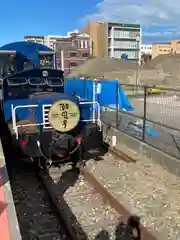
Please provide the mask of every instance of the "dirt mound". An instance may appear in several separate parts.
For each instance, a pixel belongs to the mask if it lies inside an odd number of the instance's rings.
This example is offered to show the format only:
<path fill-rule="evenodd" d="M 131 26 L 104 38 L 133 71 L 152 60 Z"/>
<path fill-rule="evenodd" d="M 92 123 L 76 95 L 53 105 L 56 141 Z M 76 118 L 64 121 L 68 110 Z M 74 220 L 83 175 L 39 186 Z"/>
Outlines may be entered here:
<path fill-rule="evenodd" d="M 132 84 L 136 84 L 137 83 L 137 79 L 138 77 L 138 82 L 139 84 L 151 81 L 152 81 L 154 85 L 156 81 L 157 83 L 157 79 L 162 79 L 159 75 L 159 73 L 157 69 L 153 66 L 149 65 L 140 66 L 135 62 L 111 58 L 93 58 L 95 59 L 90 59 L 86 61 L 83 65 L 79 66 L 76 70 L 69 75 L 70 76 L 83 76 L 94 77 L 98 78 L 104 75 L 104 79 L 118 79 L 120 83 Z"/>
<path fill-rule="evenodd" d="M 163 71 L 167 73 L 168 72 L 173 73 L 171 72 L 179 71 L 179 67 L 178 67 L 180 64 L 180 54 L 163 54 L 161 55 L 160 55 L 153 59 L 149 63 L 144 65 L 146 67 L 154 67 L 158 69 L 162 69 Z"/>
<path fill-rule="evenodd" d="M 132 70 L 137 68 L 136 63 L 124 60 L 121 60 L 113 58 L 93 58 L 95 59 L 90 59 L 88 60 L 83 64 L 79 66 L 76 70 L 72 72 L 69 76 L 82 76 L 97 77 L 104 76 L 104 73 L 111 72 L 117 70 L 128 70 L 132 69 Z"/>
<path fill-rule="evenodd" d="M 173 55 L 171 54 L 162 54 L 153 59 L 151 62 L 142 66 L 137 66 L 137 62 L 133 62 L 119 59 L 111 58 L 92 58 L 88 60 L 69 75 L 69 78 L 73 76 L 77 77 L 81 76 L 99 78 L 103 76 L 106 79 L 119 79 L 120 83 L 132 84 L 136 84 L 136 83 L 148 85 L 166 85 L 172 87 L 180 85 L 180 54 Z"/>
<path fill-rule="evenodd" d="M 172 54 L 162 54 L 154 58 L 147 64 L 146 65 L 154 66 L 155 67 L 159 64 L 160 64 L 166 60 L 172 57 Z"/>
<path fill-rule="evenodd" d="M 180 54 L 162 54 L 153 59 L 152 59 L 150 63 L 143 65 L 147 68 L 148 67 L 152 67 L 157 69 L 157 70 L 160 74 L 162 77 L 164 74 L 164 78 L 160 80 L 162 80 L 162 84 L 169 85 L 167 86 L 174 87 L 180 85 Z"/>

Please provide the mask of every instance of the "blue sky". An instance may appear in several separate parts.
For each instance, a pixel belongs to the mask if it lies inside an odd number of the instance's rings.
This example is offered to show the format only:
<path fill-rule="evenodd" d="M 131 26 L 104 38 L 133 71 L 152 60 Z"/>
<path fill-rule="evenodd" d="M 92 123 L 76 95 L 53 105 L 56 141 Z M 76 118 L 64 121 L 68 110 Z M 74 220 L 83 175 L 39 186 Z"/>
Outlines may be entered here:
<path fill-rule="evenodd" d="M 76 0 L 78 1 L 70 0 L 33 0 L 29 1 L 19 0 L 1 0 L 0 7 L 1 12 L 0 33 L 0 46 L 9 42 L 23 40 L 24 35 L 65 35 L 69 31 L 76 29 L 81 29 L 81 27 L 85 25 L 88 20 L 117 21 L 133 23 L 134 22 L 142 24 L 143 28 L 143 39 L 145 43 L 168 41 L 171 39 L 180 37 L 178 24 L 180 8 L 180 4 L 176 5 L 178 0 L 152 0 L 147 3 L 147 1 L 139 0 L 105 0 L 101 1 L 95 0 Z M 175 9 L 171 10 L 174 5 Z"/>
<path fill-rule="evenodd" d="M 29 1 L 19 0 L 0 0 L 0 10 L 1 15 L 0 28 L 0 45 L 5 44 L 11 41 L 23 40 L 24 35 L 63 35 L 72 30 L 80 28 L 83 23 L 81 20 L 82 17 L 94 12 L 97 0 L 80 0 L 76 1 L 72 0 L 33 0 Z"/>

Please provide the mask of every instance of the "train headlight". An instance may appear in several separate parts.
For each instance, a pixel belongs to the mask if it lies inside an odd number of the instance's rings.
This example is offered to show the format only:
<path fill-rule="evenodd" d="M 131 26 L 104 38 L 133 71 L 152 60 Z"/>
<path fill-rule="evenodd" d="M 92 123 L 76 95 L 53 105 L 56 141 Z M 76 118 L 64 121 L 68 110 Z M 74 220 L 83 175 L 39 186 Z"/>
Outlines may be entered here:
<path fill-rule="evenodd" d="M 71 130 L 76 127 L 80 119 L 80 112 L 78 107 L 77 104 L 69 100 L 59 100 L 54 103 L 50 109 L 49 114 L 49 122 L 54 129 L 61 132 L 67 132 Z"/>
<path fill-rule="evenodd" d="M 48 75 L 48 71 L 44 70 L 43 72 L 42 70 L 42 76 L 46 78 L 47 76 L 48 78 L 49 73 Z"/>

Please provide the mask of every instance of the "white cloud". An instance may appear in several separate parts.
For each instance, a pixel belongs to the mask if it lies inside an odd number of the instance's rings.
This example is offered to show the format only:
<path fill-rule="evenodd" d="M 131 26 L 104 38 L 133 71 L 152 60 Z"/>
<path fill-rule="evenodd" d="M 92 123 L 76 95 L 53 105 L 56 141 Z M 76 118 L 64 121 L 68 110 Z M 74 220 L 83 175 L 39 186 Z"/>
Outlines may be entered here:
<path fill-rule="evenodd" d="M 149 1 L 139 0 L 104 0 L 96 5 L 97 12 L 93 14 L 85 17 L 89 20 L 106 20 L 117 21 L 135 22 L 143 24 L 144 26 L 151 25 L 177 25 L 178 23 L 180 11 L 180 5 L 178 0 L 153 0 Z"/>
<path fill-rule="evenodd" d="M 179 25 L 180 7 L 179 0 L 152 0 L 148 1 L 140 0 L 103 0 L 96 5 L 96 12 L 90 15 L 85 16 L 84 20 L 89 21 L 117 21 L 133 23 L 140 23 L 144 29 L 146 29 L 151 26 L 162 26 L 166 27 L 166 35 L 170 36 L 173 32 L 177 37 L 176 30 L 179 36 Z M 162 32 L 157 32 L 156 35 L 162 35 Z M 156 30 L 157 31 L 157 27 Z"/>
<path fill-rule="evenodd" d="M 143 36 L 148 37 L 165 37 L 166 38 L 171 36 L 172 34 L 172 32 L 168 31 L 160 32 L 156 31 L 154 32 L 143 32 Z"/>

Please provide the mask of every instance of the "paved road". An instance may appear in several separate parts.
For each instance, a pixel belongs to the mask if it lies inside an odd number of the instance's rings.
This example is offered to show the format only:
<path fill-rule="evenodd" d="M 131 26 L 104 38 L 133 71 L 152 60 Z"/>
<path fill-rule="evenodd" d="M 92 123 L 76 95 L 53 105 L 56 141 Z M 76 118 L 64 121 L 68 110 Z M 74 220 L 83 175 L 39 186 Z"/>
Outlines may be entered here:
<path fill-rule="evenodd" d="M 180 129 L 180 100 L 177 99 L 176 96 L 160 97 L 154 96 L 156 97 L 151 97 L 147 98 L 147 105 L 146 110 L 147 108 L 147 118 L 150 120 L 154 120 L 154 121 L 162 123 L 166 125 Z M 143 98 L 140 98 L 136 99 L 132 99 L 131 102 L 135 109 L 136 110 L 132 112 L 138 116 L 143 116 L 144 114 L 144 102 Z"/>

